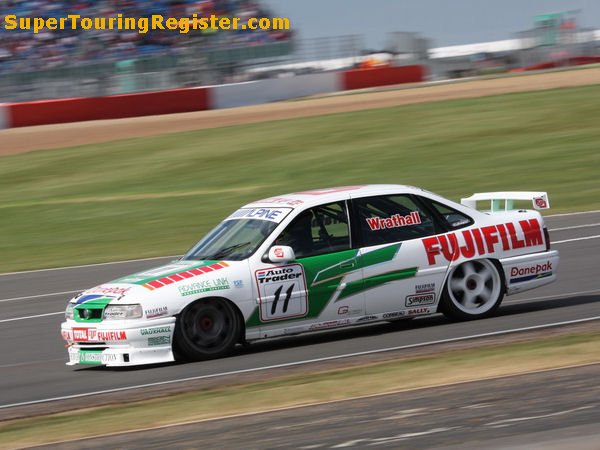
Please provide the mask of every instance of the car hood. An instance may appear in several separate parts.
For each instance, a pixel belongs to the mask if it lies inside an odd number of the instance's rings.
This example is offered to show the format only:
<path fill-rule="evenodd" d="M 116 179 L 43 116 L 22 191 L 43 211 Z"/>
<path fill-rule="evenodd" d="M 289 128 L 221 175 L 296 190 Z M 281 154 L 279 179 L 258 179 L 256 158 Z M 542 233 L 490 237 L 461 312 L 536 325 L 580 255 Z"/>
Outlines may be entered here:
<path fill-rule="evenodd" d="M 197 293 L 220 290 L 229 288 L 228 276 L 232 268 L 245 263 L 239 262 L 211 261 L 189 261 L 177 260 L 165 265 L 133 274 L 96 286 L 81 293 L 74 300 L 78 303 L 97 301 L 102 298 L 111 303 L 126 303 L 142 301 L 147 298 L 162 294 L 169 298 L 175 292 L 182 296 L 193 293 Z"/>

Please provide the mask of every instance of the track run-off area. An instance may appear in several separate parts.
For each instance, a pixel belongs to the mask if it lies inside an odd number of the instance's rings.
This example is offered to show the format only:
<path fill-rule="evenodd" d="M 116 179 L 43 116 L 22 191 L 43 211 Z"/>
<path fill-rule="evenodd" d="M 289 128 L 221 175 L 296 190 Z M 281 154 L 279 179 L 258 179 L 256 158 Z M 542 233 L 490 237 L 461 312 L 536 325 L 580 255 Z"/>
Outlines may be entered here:
<path fill-rule="evenodd" d="M 542 288 L 506 298 L 496 315 L 492 318 L 470 322 L 451 322 L 439 314 L 415 319 L 402 327 L 393 327 L 383 324 L 259 342 L 238 350 L 230 357 L 210 361 L 128 369 L 88 368 L 66 367 L 67 355 L 60 333 L 60 326 L 67 302 L 76 292 L 121 276 L 161 264 L 173 258 L 158 258 L 23 272 L 0 274 L 0 352 L 3 356 L 0 366 L 0 417 L 9 415 L 13 408 L 29 405 L 39 407 L 67 400 L 75 407 L 92 404 L 95 399 L 111 393 L 127 401 L 147 395 L 157 396 L 171 388 L 194 380 L 211 379 L 218 383 L 219 378 L 239 374 L 262 372 L 284 367 L 292 368 L 336 360 L 346 360 L 358 355 L 399 352 L 417 347 L 462 340 L 476 341 L 484 337 L 530 330 L 550 329 L 570 324 L 585 323 L 600 327 L 600 278 L 596 267 L 600 250 L 600 211 L 548 216 L 546 220 L 554 249 L 559 249 L 561 257 L 558 281 Z"/>

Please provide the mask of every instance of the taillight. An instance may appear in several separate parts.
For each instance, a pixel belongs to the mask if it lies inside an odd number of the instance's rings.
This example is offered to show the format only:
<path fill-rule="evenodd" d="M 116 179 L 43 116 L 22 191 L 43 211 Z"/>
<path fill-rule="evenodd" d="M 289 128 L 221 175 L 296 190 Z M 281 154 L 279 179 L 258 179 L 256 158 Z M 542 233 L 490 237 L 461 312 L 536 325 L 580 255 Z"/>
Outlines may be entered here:
<path fill-rule="evenodd" d="M 544 227 L 543 230 L 544 232 L 544 236 L 546 244 L 546 251 L 549 251 L 551 247 L 549 233 L 547 227 Z"/>

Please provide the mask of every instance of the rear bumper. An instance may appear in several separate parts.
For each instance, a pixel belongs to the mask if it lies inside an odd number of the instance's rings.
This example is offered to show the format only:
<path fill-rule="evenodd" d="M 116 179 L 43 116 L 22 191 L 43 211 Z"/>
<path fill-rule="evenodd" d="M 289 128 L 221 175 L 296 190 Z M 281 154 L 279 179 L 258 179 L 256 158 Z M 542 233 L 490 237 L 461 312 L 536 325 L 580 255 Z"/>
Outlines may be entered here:
<path fill-rule="evenodd" d="M 130 366 L 168 362 L 175 361 L 172 349 L 172 343 L 175 320 L 174 316 L 155 320 L 147 320 L 125 321 L 121 323 L 114 321 L 109 321 L 93 324 L 84 324 L 68 320 L 61 324 L 61 333 L 67 344 L 69 359 L 68 365 L 80 364 L 85 365 Z"/>
<path fill-rule="evenodd" d="M 544 252 L 515 257 L 501 259 L 500 262 L 503 267 L 508 295 L 517 293 L 532 289 L 554 282 L 557 277 L 557 271 L 559 263 L 559 255 L 558 251 L 553 250 Z"/>

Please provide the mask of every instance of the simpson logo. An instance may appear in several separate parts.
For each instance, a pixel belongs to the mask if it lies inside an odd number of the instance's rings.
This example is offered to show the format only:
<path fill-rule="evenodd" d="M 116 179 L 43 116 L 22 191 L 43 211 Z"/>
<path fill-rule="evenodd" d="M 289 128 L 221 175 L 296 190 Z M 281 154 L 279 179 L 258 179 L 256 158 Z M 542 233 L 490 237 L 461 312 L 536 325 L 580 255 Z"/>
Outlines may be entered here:
<path fill-rule="evenodd" d="M 464 230 L 459 233 L 449 233 L 427 238 L 422 240 L 428 259 L 429 265 L 435 265 L 438 254 L 448 261 L 455 261 L 461 257 L 470 258 L 476 255 L 484 255 L 493 253 L 501 248 L 503 251 L 544 245 L 544 240 L 540 223 L 535 219 L 518 221 L 518 228 L 514 222 Z"/>
<path fill-rule="evenodd" d="M 435 304 L 435 295 L 432 293 L 428 293 L 426 294 L 410 295 L 406 297 L 405 305 L 408 307 L 427 305 Z"/>
<path fill-rule="evenodd" d="M 511 276 L 510 283 L 516 283 L 523 282 L 546 277 L 551 276 L 553 272 L 552 263 L 551 261 L 547 261 L 546 263 L 542 264 L 538 264 L 533 266 L 521 267 L 515 267 L 511 268 L 510 276 Z"/>
<path fill-rule="evenodd" d="M 419 212 L 414 211 L 405 216 L 398 214 L 396 214 L 389 218 L 382 218 L 374 217 L 366 219 L 368 225 L 371 231 L 375 231 L 387 229 L 396 228 L 418 224 L 422 224 Z"/>

